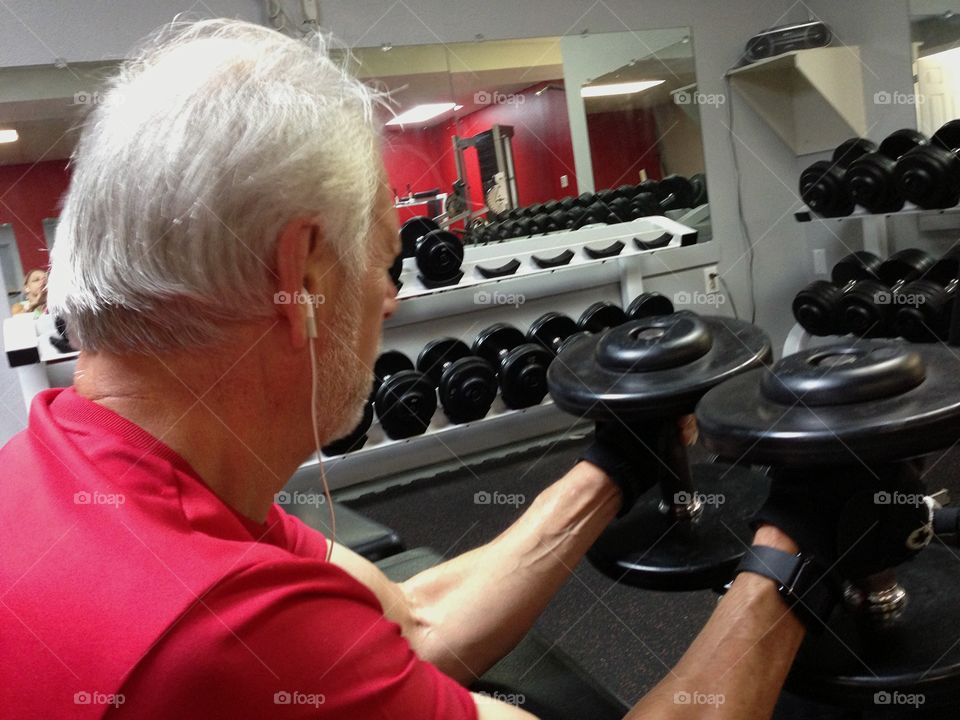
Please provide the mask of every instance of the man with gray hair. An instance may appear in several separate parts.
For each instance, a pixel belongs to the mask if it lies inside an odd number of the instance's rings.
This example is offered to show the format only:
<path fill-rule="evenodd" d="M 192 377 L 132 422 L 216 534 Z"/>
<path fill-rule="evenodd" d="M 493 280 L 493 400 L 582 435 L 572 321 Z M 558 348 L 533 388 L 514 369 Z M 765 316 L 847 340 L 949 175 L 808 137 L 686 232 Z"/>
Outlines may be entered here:
<path fill-rule="evenodd" d="M 5 717 L 127 717 L 531 718 L 524 710 L 474 696 L 465 688 L 519 642 L 585 552 L 631 496 L 621 471 L 632 463 L 628 449 L 603 440 L 564 476 L 542 492 L 516 523 L 493 541 L 396 585 L 367 561 L 288 516 L 272 500 L 316 446 L 346 434 L 356 423 L 368 392 L 383 319 L 397 302 L 387 271 L 399 251 L 396 219 L 381 163 L 375 96 L 331 61 L 319 38 L 303 43 L 250 23 L 218 20 L 171 26 L 123 67 L 82 131 L 55 246 L 49 288 L 51 310 L 65 316 L 80 354 L 73 387 L 43 392 L 33 401 L 28 428 L 1 450 L 0 666 Z M 631 713 L 631 717 L 697 717 L 704 707 L 674 702 L 679 692 L 715 693 L 728 699 L 711 718 L 768 717 L 804 631 L 768 579 L 741 574 L 688 654 Z M 787 534 L 767 525 L 758 531 L 758 542 L 796 553 Z"/>

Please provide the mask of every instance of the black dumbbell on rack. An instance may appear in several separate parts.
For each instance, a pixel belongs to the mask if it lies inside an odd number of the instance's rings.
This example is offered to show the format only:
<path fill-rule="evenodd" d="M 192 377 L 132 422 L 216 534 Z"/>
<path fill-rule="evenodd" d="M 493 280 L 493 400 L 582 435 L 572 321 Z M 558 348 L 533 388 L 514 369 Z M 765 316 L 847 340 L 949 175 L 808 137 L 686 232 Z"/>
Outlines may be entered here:
<path fill-rule="evenodd" d="M 916 130 L 902 129 L 892 133 L 882 141 L 876 151 L 864 154 L 850 163 L 845 174 L 845 181 L 855 203 L 872 213 L 891 213 L 901 210 L 904 204 L 904 197 L 898 192 L 895 172 L 897 161 L 905 154 L 928 143 L 926 136 Z"/>
<path fill-rule="evenodd" d="M 897 190 L 903 198 L 924 209 L 941 209 L 955 206 L 960 200 L 960 159 L 957 154 L 960 150 L 960 120 L 952 120 L 939 128 L 927 144 L 918 146 L 906 153 L 898 160 L 895 171 Z"/>
<path fill-rule="evenodd" d="M 800 197 L 810 210 L 823 217 L 839 217 L 851 214 L 856 206 L 845 179 L 847 168 L 857 159 L 878 149 L 874 143 L 864 138 L 854 138 L 844 142 L 834 150 L 831 160 L 814 162 L 801 173 L 799 183 Z"/>
<path fill-rule="evenodd" d="M 841 334 L 840 308 L 840 298 L 857 282 L 876 279 L 878 270 L 882 262 L 874 253 L 859 251 L 846 256 L 834 265 L 831 275 L 832 281 L 818 280 L 810 284 L 798 293 L 792 304 L 793 314 L 798 323 L 809 333 L 816 336 L 825 336 Z"/>
<path fill-rule="evenodd" d="M 461 424 L 481 419 L 488 413 L 497 393 L 497 379 L 495 370 L 489 362 L 473 354 L 465 343 L 456 338 L 440 338 L 427 344 L 418 356 L 417 369 L 426 375 L 437 387 L 440 403 L 445 413 L 452 423 Z"/>
<path fill-rule="evenodd" d="M 385 434 L 392 439 L 406 439 L 425 432 L 437 407 L 437 394 L 435 385 L 425 374 L 414 369 L 413 364 L 407 356 L 397 351 L 386 351 L 379 356 L 374 366 L 374 409 Z"/>
<path fill-rule="evenodd" d="M 503 323 L 497 323 L 481 331 L 473 343 L 473 353 L 486 360 L 496 369 L 500 387 L 501 399 L 509 409 L 520 409 L 538 405 L 547 394 L 546 371 L 554 355 L 538 344 L 528 343 L 521 330 Z"/>
<path fill-rule="evenodd" d="M 895 296 L 903 285 L 921 277 L 934 265 L 935 261 L 930 255 L 919 249 L 908 248 L 895 253 L 877 267 L 876 278 L 861 280 L 853 283 L 842 295 L 838 304 L 839 325 L 841 333 L 854 335 L 858 337 L 889 337 L 894 334 L 893 321 L 895 313 Z"/>
<path fill-rule="evenodd" d="M 458 283 L 463 275 L 461 268 L 464 257 L 464 250 L 462 240 L 452 233 L 441 229 L 433 220 L 423 217 L 417 217 L 406 221 L 401 228 L 400 234 L 405 257 L 411 256 L 415 257 L 421 280 L 425 287 L 431 288 L 442 287 Z"/>
<path fill-rule="evenodd" d="M 619 326 L 628 320 L 627 315 L 619 305 L 606 301 L 597 301 L 586 308 L 580 316 L 577 322 L 577 327 L 579 331 L 595 334 L 609 328 Z"/>
<path fill-rule="evenodd" d="M 950 321 L 960 277 L 960 247 L 953 247 L 920 278 L 902 285 L 895 294 L 893 299 L 895 313 L 893 321 L 894 333 L 912 342 L 930 342 L 948 339 Z"/>
<path fill-rule="evenodd" d="M 662 294 L 655 292 L 644 292 L 636 296 L 627 307 L 626 312 L 628 319 L 633 320 L 638 320 L 653 317 L 672 314 L 675 310 L 672 301 Z"/>
<path fill-rule="evenodd" d="M 549 351 L 552 355 L 556 355 L 565 340 L 579 331 L 576 321 L 565 315 L 551 311 L 542 315 L 531 323 L 526 336 L 528 342 L 537 344 Z"/>

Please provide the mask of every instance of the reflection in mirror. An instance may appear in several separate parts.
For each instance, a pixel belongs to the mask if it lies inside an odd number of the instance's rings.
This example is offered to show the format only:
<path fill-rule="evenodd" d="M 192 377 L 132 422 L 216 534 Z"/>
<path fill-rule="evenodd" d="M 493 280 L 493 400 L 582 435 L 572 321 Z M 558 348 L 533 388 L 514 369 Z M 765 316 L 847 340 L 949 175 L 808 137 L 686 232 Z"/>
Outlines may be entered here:
<path fill-rule="evenodd" d="M 583 39 L 566 39 L 571 64 L 574 57 L 589 77 L 578 85 L 585 109 L 595 189 L 614 188 L 627 183 L 634 184 L 647 179 L 659 180 L 670 174 L 692 175 L 705 171 L 699 124 L 699 107 L 693 102 L 696 95 L 693 49 L 688 29 L 645 32 L 644 44 L 639 46 L 635 33 L 615 33 Z M 591 42 L 604 46 L 603 54 L 582 46 Z"/>
<path fill-rule="evenodd" d="M 58 65 L 0 68 L 0 196 L 4 201 L 0 205 L 0 263 L 9 301 L 22 300 L 23 276 L 32 269 L 47 268 L 49 261 L 50 236 L 60 209 L 60 199 L 69 184 L 68 160 L 78 140 L 78 127 L 85 114 L 102 101 L 101 88 L 104 81 L 117 67 L 117 62 L 92 62 Z"/>
<path fill-rule="evenodd" d="M 912 54 L 914 65 L 915 90 L 918 125 L 918 130 L 930 136 L 945 122 L 960 117 L 960 2 L 945 0 L 910 0 Z"/>
<path fill-rule="evenodd" d="M 652 214 L 667 214 L 698 228 L 704 241 L 710 234 L 692 40 L 688 28 L 666 30 L 464 43 L 414 48 L 374 48 L 355 52 L 360 60 L 360 75 L 394 90 L 400 123 L 388 130 L 385 157 L 390 184 L 396 189 L 402 221 L 418 213 L 404 203 L 411 194 L 439 191 L 442 203 L 428 207 L 441 224 L 463 233 L 468 241 L 503 240 L 602 222 L 616 222 Z M 437 114 L 411 119 L 406 113 L 429 105 Z M 693 183 L 674 177 L 662 184 L 655 182 L 670 176 L 693 177 Z M 636 203 L 636 196 L 642 189 L 651 193 Z M 577 214 L 575 198 L 580 209 L 595 211 Z"/>
<path fill-rule="evenodd" d="M 453 100 L 447 54 L 442 45 L 408 46 L 385 46 L 359 49 L 344 55 L 345 63 L 350 71 L 366 83 L 389 95 L 388 108 L 381 108 L 384 131 L 384 162 L 401 223 L 418 216 L 440 217 L 445 215 L 451 196 L 455 175 L 449 152 L 450 142 L 443 142 L 454 116 L 455 104 Z"/>

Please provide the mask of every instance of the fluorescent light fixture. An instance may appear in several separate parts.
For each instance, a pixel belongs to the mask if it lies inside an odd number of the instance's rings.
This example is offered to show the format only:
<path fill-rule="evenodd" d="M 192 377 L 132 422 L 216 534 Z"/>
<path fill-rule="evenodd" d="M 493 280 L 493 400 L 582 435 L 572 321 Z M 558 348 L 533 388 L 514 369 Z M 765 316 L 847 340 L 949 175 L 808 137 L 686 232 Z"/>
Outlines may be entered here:
<path fill-rule="evenodd" d="M 581 96 L 585 98 L 611 96 L 637 93 L 652 88 L 665 82 L 665 80 L 646 80 L 639 81 L 587 86 L 581 88 Z"/>
<path fill-rule="evenodd" d="M 387 122 L 386 125 L 395 125 L 416 124 L 428 121 L 445 113 L 455 108 L 455 103 L 433 103 L 420 105 L 404 112 Z"/>
<path fill-rule="evenodd" d="M 462 109 L 463 109 L 464 106 L 460 104 L 457 104 L 453 109 L 454 111 L 458 111 Z"/>
<path fill-rule="evenodd" d="M 13 129 L 4 129 L 0 131 L 0 143 L 9 143 L 16 142 L 19 138 L 17 130 Z"/>

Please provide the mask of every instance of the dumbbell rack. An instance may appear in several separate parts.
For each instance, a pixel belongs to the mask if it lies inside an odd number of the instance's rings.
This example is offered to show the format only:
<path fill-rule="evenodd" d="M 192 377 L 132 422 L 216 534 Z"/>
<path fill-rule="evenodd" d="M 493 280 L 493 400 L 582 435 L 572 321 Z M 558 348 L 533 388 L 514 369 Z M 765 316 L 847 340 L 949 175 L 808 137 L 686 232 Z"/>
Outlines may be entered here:
<path fill-rule="evenodd" d="M 496 322 L 507 322 L 526 332 L 530 322 L 546 308 L 566 312 L 575 318 L 591 302 L 602 298 L 625 305 L 643 290 L 643 278 L 716 264 L 718 251 L 712 243 L 696 245 L 696 231 L 669 218 L 654 216 L 615 225 L 602 225 L 486 245 L 466 246 L 461 281 L 448 287 L 428 288 L 418 281 L 415 260 L 405 260 L 397 312 L 384 325 L 383 349 L 398 349 L 413 360 L 428 341 L 441 336 L 459 337 L 469 344 L 480 329 Z M 460 425 L 451 424 L 439 408 L 425 434 L 402 440 L 388 439 L 375 419 L 363 449 L 324 459 L 324 469 L 332 488 L 341 488 L 390 475 L 434 474 L 439 467 L 457 467 L 461 458 L 532 443 L 538 438 L 589 426 L 557 410 L 548 396 L 541 405 L 519 410 L 507 409 L 498 396 L 490 412 L 480 420 Z M 287 487 L 291 489 L 316 487 L 318 473 L 316 456 L 300 467 Z M 495 267 L 514 259 L 521 261 L 516 273 L 503 277 L 486 279 L 476 271 L 476 266 Z M 575 254 L 568 264 L 551 268 L 539 268 L 531 257 L 552 257 L 568 249 Z M 592 259 L 582 249 L 602 249 L 618 241 L 625 245 L 616 257 Z M 642 250 L 633 242 L 663 241 L 665 234 L 670 238 L 662 248 Z M 493 303 L 495 293 L 499 298 L 522 298 L 521 307 Z"/>
<path fill-rule="evenodd" d="M 863 250 L 872 252 L 882 258 L 888 257 L 891 253 L 891 245 L 888 224 L 888 220 L 908 216 L 920 218 L 953 217 L 956 221 L 950 224 L 960 227 L 960 205 L 945 209 L 924 209 L 907 202 L 902 210 L 893 213 L 873 214 L 858 207 L 853 213 L 847 216 L 831 218 L 820 217 L 804 206 L 793 215 L 799 223 L 820 222 L 824 224 L 860 222 L 863 232 Z M 796 322 L 788 334 L 784 344 L 782 357 L 794 354 L 815 345 L 828 344 L 840 336 L 815 337 L 809 333 Z"/>
<path fill-rule="evenodd" d="M 682 245 L 696 241 L 696 231 L 666 217 L 655 216 L 615 225 L 603 225 L 487 245 L 465 247 L 464 276 L 456 286 L 428 289 L 419 284 L 414 260 L 405 261 L 398 310 L 384 325 L 383 349 L 399 349 L 414 360 L 428 340 L 447 335 L 470 341 L 483 328 L 495 322 L 508 322 L 525 332 L 534 318 L 546 310 L 556 310 L 576 317 L 592 302 L 603 299 L 625 305 L 644 290 L 644 279 L 716 265 L 720 249 L 713 243 Z M 405 440 L 389 440 L 375 420 L 364 448 L 348 454 L 325 459 L 324 465 L 332 487 L 339 488 L 403 473 L 409 476 L 447 464 L 453 465 L 461 458 L 502 449 L 512 443 L 530 445 L 535 439 L 572 430 L 579 423 L 555 408 L 548 397 L 541 405 L 521 410 L 508 410 L 498 397 L 486 418 L 467 424 L 453 426 L 438 408 L 426 434 Z M 78 353 L 59 353 L 47 340 L 54 331 L 52 319 L 47 316 L 35 322 L 26 316 L 4 320 L 4 345 L 8 360 L 17 373 L 22 397 L 27 409 L 35 394 L 43 389 L 70 385 Z M 318 465 L 316 456 L 300 466 L 288 485 L 291 489 L 317 487 Z M 478 276 L 475 265 L 494 266 L 513 258 L 520 260 L 521 266 L 511 276 L 488 279 Z M 570 248 L 575 254 L 568 265 L 544 269 L 533 264 L 531 256 L 552 257 Z M 477 293 L 523 296 L 519 307 L 478 303 Z M 591 259 L 583 251 L 584 246 L 600 250 L 619 240 L 625 247 L 616 257 Z M 633 238 L 648 242 L 667 235 L 671 235 L 664 248 L 639 250 Z"/>

